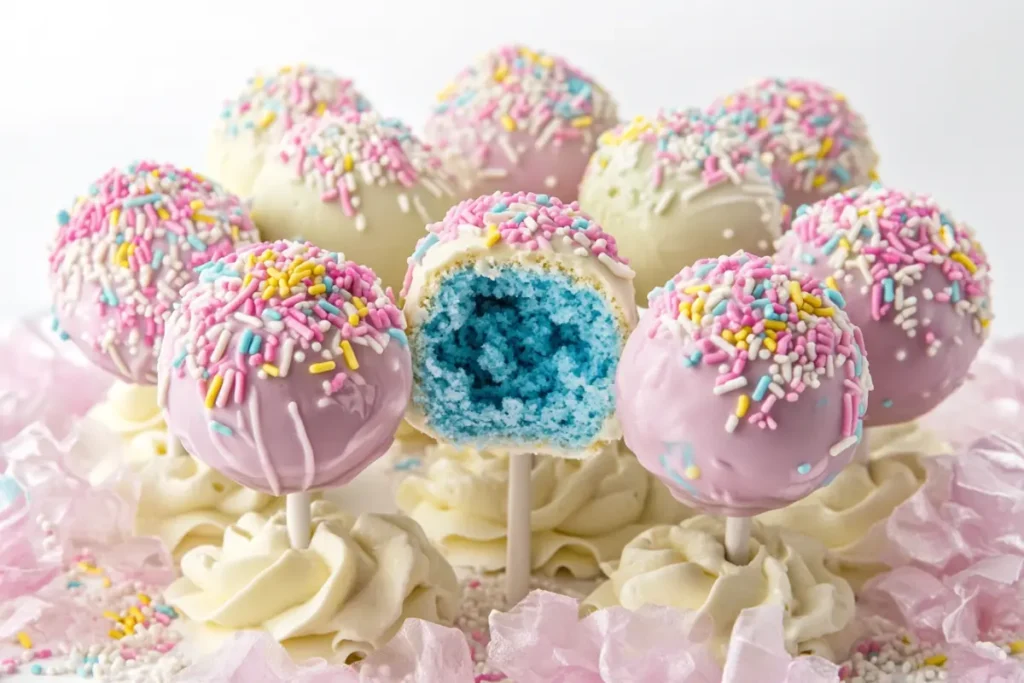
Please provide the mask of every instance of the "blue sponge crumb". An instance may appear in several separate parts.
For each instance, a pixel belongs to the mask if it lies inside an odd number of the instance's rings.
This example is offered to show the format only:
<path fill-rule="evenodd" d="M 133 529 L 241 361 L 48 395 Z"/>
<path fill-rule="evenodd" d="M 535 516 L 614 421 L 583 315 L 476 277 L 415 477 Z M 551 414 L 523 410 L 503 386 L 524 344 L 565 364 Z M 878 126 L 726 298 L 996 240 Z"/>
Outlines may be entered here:
<path fill-rule="evenodd" d="M 495 278 L 465 267 L 448 275 L 430 305 L 429 316 L 416 335 L 413 345 L 415 384 L 413 399 L 424 412 L 434 431 L 454 444 L 482 448 L 501 442 L 547 443 L 566 450 L 581 449 L 590 445 L 614 409 L 613 382 L 623 340 L 609 305 L 591 288 L 578 285 L 564 275 L 502 268 Z"/>

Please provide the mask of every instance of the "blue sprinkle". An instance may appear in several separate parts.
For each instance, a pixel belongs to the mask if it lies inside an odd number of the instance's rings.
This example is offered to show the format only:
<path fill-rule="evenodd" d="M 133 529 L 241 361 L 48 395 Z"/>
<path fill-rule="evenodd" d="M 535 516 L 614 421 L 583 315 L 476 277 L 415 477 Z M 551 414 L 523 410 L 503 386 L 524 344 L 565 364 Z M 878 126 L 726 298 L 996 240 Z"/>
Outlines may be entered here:
<path fill-rule="evenodd" d="M 809 473 L 812 469 L 810 464 L 806 463 L 801 463 L 797 468 L 797 472 L 801 475 L 805 475 Z"/>
<path fill-rule="evenodd" d="M 841 234 L 835 234 L 827 241 L 823 247 L 823 252 L 827 255 L 832 254 L 838 245 L 841 238 Z"/>
<path fill-rule="evenodd" d="M 253 334 L 250 343 L 248 347 L 248 355 L 254 355 L 258 353 L 262 345 L 263 339 L 259 334 Z"/>
<path fill-rule="evenodd" d="M 699 349 L 693 352 L 693 353 L 686 357 L 684 357 L 683 363 L 685 367 L 693 367 L 697 365 L 700 361 L 702 357 L 702 353 Z"/>
<path fill-rule="evenodd" d="M 130 197 L 124 200 L 123 205 L 126 208 L 131 207 L 135 207 L 158 202 L 161 199 L 162 195 L 155 193 L 133 197 Z"/>
<path fill-rule="evenodd" d="M 172 619 L 176 619 L 178 616 L 177 612 L 171 607 L 166 605 L 158 605 L 153 608 L 157 611 Z"/>
<path fill-rule="evenodd" d="M 854 433 L 857 438 L 857 442 L 860 443 L 862 439 L 863 435 L 863 419 L 858 419 L 857 425 Z"/>
<path fill-rule="evenodd" d="M 334 288 L 334 281 L 330 276 L 324 275 L 321 282 L 325 285 L 326 289 L 326 293 L 331 293 Z"/>
<path fill-rule="evenodd" d="M 51 321 L 51 330 L 56 333 L 59 329 L 59 322 L 57 318 L 53 317 Z"/>
<path fill-rule="evenodd" d="M 332 314 L 337 315 L 341 315 L 341 310 L 335 306 L 324 299 L 320 299 L 317 303 L 320 308 Z"/>
<path fill-rule="evenodd" d="M 176 368 L 180 368 L 182 364 L 183 364 L 185 360 L 187 355 L 187 351 L 182 350 L 177 357 L 173 360 L 172 365 Z"/>
<path fill-rule="evenodd" d="M 166 238 L 169 244 L 174 244 L 179 241 L 179 237 L 174 233 L 168 231 L 166 234 Z"/>
<path fill-rule="evenodd" d="M 388 331 L 389 336 L 395 339 L 401 346 L 406 347 L 408 346 L 408 339 L 406 335 L 402 330 L 395 328 L 390 328 Z"/>
<path fill-rule="evenodd" d="M 225 436 L 233 436 L 233 430 L 228 426 L 223 424 L 216 421 L 210 421 L 210 428 L 215 431 Z"/>
<path fill-rule="evenodd" d="M 67 582 L 67 588 L 70 589 L 81 587 L 81 582 L 74 580 L 72 580 Z"/>
<path fill-rule="evenodd" d="M 162 262 L 164 254 L 162 250 L 158 249 L 154 249 L 153 255 L 151 261 L 151 268 L 155 269 L 159 268 Z"/>
<path fill-rule="evenodd" d="M 854 353 L 855 371 L 855 376 L 860 377 L 862 372 L 863 361 L 863 357 L 856 345 L 853 349 Z"/>
<path fill-rule="evenodd" d="M 827 297 L 831 300 L 833 304 L 839 308 L 845 308 L 846 304 L 845 300 L 842 296 L 841 293 L 836 290 L 826 287 L 824 291 Z"/>
<path fill-rule="evenodd" d="M 242 335 L 237 348 L 240 354 L 247 354 L 249 347 L 252 342 L 253 332 L 249 329 L 245 329 Z"/>
<path fill-rule="evenodd" d="M 525 212 L 519 212 L 512 219 L 515 224 L 520 224 L 526 219 L 527 215 Z"/>
<path fill-rule="evenodd" d="M 960 301 L 961 297 L 959 281 L 954 281 L 951 286 L 950 296 L 951 300 L 955 303 Z"/>
<path fill-rule="evenodd" d="M 713 260 L 696 268 L 695 273 L 696 277 L 701 278 L 705 277 L 706 275 L 717 267 L 718 263 L 716 260 Z"/>
<path fill-rule="evenodd" d="M 493 206 L 490 213 L 501 213 L 507 210 L 508 206 L 503 202 L 499 202 Z"/>
<path fill-rule="evenodd" d="M 439 241 L 438 235 L 431 233 L 419 242 L 412 256 L 413 260 L 418 263 L 421 262 L 424 255 L 431 247 Z"/>
<path fill-rule="evenodd" d="M 33 664 L 30 669 L 31 673 L 35 675 L 41 675 L 43 670 L 41 664 Z"/>
<path fill-rule="evenodd" d="M 77 671 L 77 675 L 82 678 L 87 678 L 91 676 L 92 667 L 88 665 L 84 666 L 78 667 Z"/>
<path fill-rule="evenodd" d="M 816 263 L 816 260 L 814 256 L 806 252 L 801 255 L 801 259 L 805 264 L 812 265 Z"/>
<path fill-rule="evenodd" d="M 197 250 L 201 252 L 207 251 L 207 246 L 198 236 L 193 234 L 187 237 L 187 241 Z"/>
<path fill-rule="evenodd" d="M 849 181 L 850 177 L 848 171 L 840 166 L 835 166 L 832 170 L 833 175 L 837 177 L 841 182 L 845 184 Z"/>
<path fill-rule="evenodd" d="M 751 294 L 756 298 L 760 298 L 764 294 L 765 286 L 763 282 L 757 284 Z"/>
<path fill-rule="evenodd" d="M 858 417 L 862 417 L 866 414 L 867 408 L 867 402 L 862 400 L 858 407 Z"/>
<path fill-rule="evenodd" d="M 894 300 L 894 281 L 890 278 L 885 278 L 882 283 L 883 286 L 884 300 L 887 304 Z"/>
<path fill-rule="evenodd" d="M 0 475 L 0 510 L 2 510 L 21 498 L 23 494 L 21 487 L 13 478 L 2 475 Z"/>
<path fill-rule="evenodd" d="M 59 225 L 63 226 L 68 224 L 70 220 L 70 214 L 65 210 L 61 210 L 58 214 L 57 218 Z"/>
<path fill-rule="evenodd" d="M 716 317 L 724 315 L 726 313 L 728 301 L 722 300 L 713 308 L 712 313 Z"/>
<path fill-rule="evenodd" d="M 114 291 L 108 288 L 104 288 L 103 291 L 108 305 L 113 306 L 118 306 L 119 300 Z"/>
<path fill-rule="evenodd" d="M 59 337 L 62 341 L 66 341 L 70 339 L 70 335 L 66 332 L 62 331 L 59 335 Z"/>
<path fill-rule="evenodd" d="M 546 206 L 550 204 L 550 199 L 549 195 L 545 194 L 537 194 L 535 199 L 537 203 Z"/>
<path fill-rule="evenodd" d="M 588 220 L 582 217 L 578 217 L 573 220 L 572 227 L 578 229 L 587 229 L 590 224 Z"/>
<path fill-rule="evenodd" d="M 757 401 L 761 401 L 765 395 L 771 382 L 771 375 L 763 375 L 760 379 L 752 395 L 753 400 Z"/>
<path fill-rule="evenodd" d="M 890 399 L 886 399 L 882 401 L 882 406 L 886 408 L 891 408 L 894 404 L 892 400 Z"/>
<path fill-rule="evenodd" d="M 394 465 L 394 469 L 398 471 L 405 471 L 415 469 L 421 466 L 421 462 L 419 458 L 409 457 L 400 461 Z"/>
<path fill-rule="evenodd" d="M 262 316 L 264 318 L 268 318 L 274 320 L 281 320 L 282 318 L 281 314 L 274 310 L 269 308 L 267 308 L 263 311 Z"/>
<path fill-rule="evenodd" d="M 119 233 L 115 237 L 114 242 L 115 240 L 115 244 L 119 245 L 123 243 L 125 239 L 124 235 Z"/>

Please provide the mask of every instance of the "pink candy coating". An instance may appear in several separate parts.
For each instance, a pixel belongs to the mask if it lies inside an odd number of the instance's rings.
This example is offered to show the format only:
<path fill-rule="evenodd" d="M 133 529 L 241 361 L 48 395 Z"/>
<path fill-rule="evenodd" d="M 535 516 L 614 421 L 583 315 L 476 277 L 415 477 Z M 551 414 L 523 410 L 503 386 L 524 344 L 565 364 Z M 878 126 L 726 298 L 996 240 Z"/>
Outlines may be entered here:
<path fill-rule="evenodd" d="M 160 360 L 160 396 L 169 427 L 189 452 L 244 486 L 277 495 L 343 485 L 388 450 L 410 397 L 412 374 L 404 321 L 390 290 L 383 290 L 373 271 L 311 244 L 282 241 L 251 246 L 210 265 L 182 296 L 181 306 L 171 318 Z"/>
<path fill-rule="evenodd" d="M 930 197 L 875 185 L 838 194 L 799 211 L 791 230 L 779 242 L 776 260 L 820 278 L 833 277 L 846 301 L 849 318 L 862 330 L 876 379 L 865 420 L 868 425 L 877 426 L 911 421 L 928 412 L 963 383 L 971 364 L 986 336 L 992 317 L 988 260 L 969 227 L 955 220 Z"/>
<path fill-rule="evenodd" d="M 438 103 L 425 128 L 425 137 L 444 159 L 451 170 L 461 176 L 467 193 L 474 196 L 500 191 L 527 191 L 554 195 L 569 203 L 577 199 L 579 185 L 599 134 L 618 123 L 615 102 L 597 83 L 561 58 L 512 44 L 489 52 L 457 75 L 453 82 L 438 95 Z"/>
<path fill-rule="evenodd" d="M 665 483 L 678 500 L 708 512 L 736 516 L 750 516 L 789 505 L 828 482 L 852 459 L 862 432 L 862 418 L 871 384 L 860 333 L 850 322 L 834 295 L 830 295 L 820 282 L 764 258 L 738 251 L 734 256 L 700 260 L 650 296 L 650 306 L 626 344 L 616 377 L 616 406 L 626 443 L 645 467 Z"/>
<path fill-rule="evenodd" d="M 49 260 L 56 323 L 95 365 L 131 383 L 150 384 L 156 383 L 156 361 L 166 321 L 183 287 L 194 280 L 196 269 L 233 251 L 236 245 L 256 241 L 256 230 L 240 200 L 213 182 L 189 170 L 151 162 L 140 162 L 123 169 L 111 169 L 93 184 L 86 195 L 79 197 L 71 208 L 58 214 L 59 227 Z"/>

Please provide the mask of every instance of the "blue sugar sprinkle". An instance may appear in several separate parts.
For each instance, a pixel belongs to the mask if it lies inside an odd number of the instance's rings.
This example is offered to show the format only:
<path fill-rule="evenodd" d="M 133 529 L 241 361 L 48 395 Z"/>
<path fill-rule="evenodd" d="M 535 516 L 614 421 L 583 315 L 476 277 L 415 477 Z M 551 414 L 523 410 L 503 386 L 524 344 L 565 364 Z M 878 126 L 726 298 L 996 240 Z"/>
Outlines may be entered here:
<path fill-rule="evenodd" d="M 703 353 L 699 350 L 695 350 L 690 356 L 684 358 L 684 366 L 689 367 L 693 367 L 697 365 L 702 358 Z"/>
<path fill-rule="evenodd" d="M 409 457 L 398 462 L 394 465 L 394 469 L 398 471 L 406 471 L 419 468 L 421 464 L 421 460 L 419 458 Z"/>
<path fill-rule="evenodd" d="M 216 421 L 210 421 L 210 428 L 215 431 L 225 436 L 233 436 L 233 430 L 228 426 L 223 424 Z"/>
<path fill-rule="evenodd" d="M 191 234 L 187 237 L 187 241 L 198 251 L 203 252 L 207 251 L 207 245 L 196 235 Z"/>
<path fill-rule="evenodd" d="M 72 580 L 67 582 L 67 588 L 70 589 L 77 588 L 82 586 L 82 583 L 76 580 Z"/>
<path fill-rule="evenodd" d="M 756 298 L 760 298 L 764 294 L 765 286 L 762 282 L 757 284 L 751 294 Z"/>
<path fill-rule="evenodd" d="M 334 285 L 333 279 L 330 276 L 324 275 L 321 282 L 325 285 L 326 289 L 326 293 L 330 293 L 333 291 Z"/>
<path fill-rule="evenodd" d="M 107 304 L 113 306 L 118 306 L 119 300 L 114 291 L 109 288 L 104 288 L 103 290 Z"/>
<path fill-rule="evenodd" d="M 448 441 L 462 445 L 484 447 L 499 441 L 546 442 L 560 448 L 577 449 L 590 445 L 614 410 L 613 383 L 623 339 L 610 307 L 592 288 L 579 286 L 564 275 L 503 269 L 497 275 L 482 276 L 469 267 L 449 273 L 433 300 L 426 320 L 411 343 L 415 378 L 413 400 L 425 413 L 430 426 Z"/>
<path fill-rule="evenodd" d="M 173 360 L 172 365 L 176 368 L 180 368 L 185 361 L 187 355 L 187 351 L 182 350 L 177 357 Z"/>
<path fill-rule="evenodd" d="M 262 318 L 267 318 L 278 321 L 282 319 L 281 314 L 274 310 L 269 308 L 265 308 L 262 314 Z"/>
<path fill-rule="evenodd" d="M 882 281 L 883 289 L 883 297 L 885 302 L 890 304 L 894 299 L 894 281 L 890 278 L 886 278 Z"/>
<path fill-rule="evenodd" d="M 848 182 L 850 178 L 848 171 L 840 166 L 836 165 L 832 170 L 833 175 L 837 177 L 844 184 Z"/>
<path fill-rule="evenodd" d="M 153 254 L 150 265 L 151 265 L 151 268 L 155 269 L 159 268 L 162 262 L 164 254 L 162 250 L 158 249 L 154 249 Z"/>
<path fill-rule="evenodd" d="M 841 293 L 836 290 L 825 287 L 824 291 L 826 295 L 836 307 L 843 309 L 846 305 L 845 299 L 842 297 Z"/>
<path fill-rule="evenodd" d="M 857 425 L 855 429 L 854 434 L 857 438 L 858 444 L 862 440 L 863 432 L 863 420 L 858 418 Z"/>
<path fill-rule="evenodd" d="M 584 230 L 589 227 L 590 223 L 586 218 L 578 217 L 573 220 L 572 227 L 577 229 Z"/>
<path fill-rule="evenodd" d="M 243 332 L 238 345 L 238 351 L 242 354 L 247 354 L 250 345 L 252 341 L 253 334 L 250 329 L 245 329 Z"/>
<path fill-rule="evenodd" d="M 726 300 L 721 300 L 712 310 L 712 314 L 717 317 L 718 316 L 724 315 L 727 309 L 728 303 Z"/>
<path fill-rule="evenodd" d="M 753 400 L 757 401 L 761 401 L 765 395 L 771 382 L 771 375 L 763 375 L 760 379 L 752 395 Z"/>
<path fill-rule="evenodd" d="M 408 339 L 406 335 L 402 330 L 395 328 L 388 329 L 388 334 L 397 341 L 401 346 L 406 347 L 408 346 Z"/>
<path fill-rule="evenodd" d="M 812 469 L 810 464 L 806 463 L 801 463 L 797 468 L 797 472 L 801 475 L 805 475 L 809 473 Z"/>
<path fill-rule="evenodd" d="M 30 670 L 33 675 L 41 675 L 43 671 L 42 666 L 38 663 L 31 666 Z"/>
<path fill-rule="evenodd" d="M 826 242 L 822 249 L 826 255 L 831 255 L 837 247 L 839 242 L 841 238 L 841 234 L 835 234 Z"/>
<path fill-rule="evenodd" d="M 695 269 L 695 274 L 697 278 L 703 278 L 709 273 L 717 267 L 718 263 L 717 261 L 712 261 L 708 263 L 703 264 Z"/>
<path fill-rule="evenodd" d="M 862 372 L 863 361 L 863 357 L 856 345 L 853 349 L 855 366 L 855 376 L 860 377 Z"/>
<path fill-rule="evenodd" d="M 525 212 L 519 212 L 513 217 L 512 221 L 518 225 L 522 223 L 526 219 L 527 215 Z"/>
<path fill-rule="evenodd" d="M 886 399 L 882 401 L 882 406 L 886 408 L 891 408 L 894 404 L 892 399 Z"/>
<path fill-rule="evenodd" d="M 955 303 L 960 301 L 961 297 L 959 281 L 954 281 L 951 286 L 950 296 L 951 300 Z"/>
<path fill-rule="evenodd" d="M 507 210 L 508 205 L 503 202 L 499 202 L 491 208 L 491 213 L 501 213 Z"/>
<path fill-rule="evenodd" d="M 259 334 L 253 334 L 250 343 L 248 347 L 248 355 L 254 355 L 258 353 L 262 345 L 263 339 Z"/>
<path fill-rule="evenodd" d="M 545 194 L 538 194 L 534 197 L 536 202 L 541 205 L 548 206 L 550 203 L 550 199 L 549 195 Z"/>
<path fill-rule="evenodd" d="M 159 201 L 162 195 L 155 193 L 144 195 L 134 197 L 130 197 L 124 200 L 123 205 L 125 208 L 142 206 L 143 205 L 155 203 Z"/>
<path fill-rule="evenodd" d="M 11 477 L 0 475 L 0 511 L 11 505 L 23 496 L 23 491 L 20 485 Z"/>
<path fill-rule="evenodd" d="M 335 306 L 324 299 L 320 299 L 317 303 L 320 308 L 332 314 L 337 315 L 341 314 L 341 310 Z"/>
<path fill-rule="evenodd" d="M 816 263 L 816 260 L 814 256 L 806 252 L 801 255 L 801 259 L 805 264 L 812 265 Z"/>
<path fill-rule="evenodd" d="M 166 605 L 157 605 L 153 607 L 157 611 L 172 619 L 176 619 L 178 616 L 177 612 L 171 607 Z"/>
<path fill-rule="evenodd" d="M 427 251 L 440 240 L 437 234 L 431 233 L 418 244 L 411 258 L 418 263 L 420 262 Z"/>
<path fill-rule="evenodd" d="M 57 218 L 59 225 L 63 226 L 68 224 L 70 221 L 70 215 L 66 210 L 62 210 L 58 212 Z"/>

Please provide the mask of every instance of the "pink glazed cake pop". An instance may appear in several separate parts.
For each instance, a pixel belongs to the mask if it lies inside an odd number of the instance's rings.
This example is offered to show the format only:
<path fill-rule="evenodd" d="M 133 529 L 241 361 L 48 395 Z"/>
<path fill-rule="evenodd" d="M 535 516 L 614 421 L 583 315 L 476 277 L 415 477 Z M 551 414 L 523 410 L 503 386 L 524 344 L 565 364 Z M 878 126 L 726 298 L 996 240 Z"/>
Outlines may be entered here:
<path fill-rule="evenodd" d="M 500 191 L 544 193 L 570 203 L 577 199 L 579 185 L 599 135 L 618 123 L 615 102 L 601 86 L 561 58 L 519 46 L 505 46 L 488 53 L 458 74 L 453 82 L 438 95 L 438 102 L 425 127 L 425 139 L 434 146 L 449 170 L 459 178 L 465 195 L 474 197 Z"/>
<path fill-rule="evenodd" d="M 850 318 L 862 330 L 874 372 L 875 384 L 865 419 L 869 427 L 907 422 L 927 413 L 960 385 L 986 336 L 991 318 L 989 264 L 972 231 L 942 210 L 931 197 L 891 189 L 876 185 L 835 195 L 812 206 L 801 207 L 790 231 L 779 241 L 776 260 L 808 272 L 816 278 L 825 278 L 842 292 Z"/>
<path fill-rule="evenodd" d="M 237 245 L 255 242 L 259 238 L 248 214 L 239 199 L 201 175 L 169 165 L 143 162 L 108 171 L 70 209 L 58 212 L 59 228 L 49 260 L 55 325 L 97 366 L 133 384 L 155 384 L 157 359 L 167 319 L 184 286 L 195 280 L 197 269 L 232 252 Z"/>
<path fill-rule="evenodd" d="M 646 468 L 660 478 L 679 500 L 708 512 L 744 518 L 789 505 L 830 481 L 851 461 L 862 433 L 862 418 L 871 384 L 861 333 L 848 319 L 838 292 L 769 258 L 738 252 L 731 256 L 699 260 L 649 296 L 650 307 L 627 342 L 616 376 L 616 406 L 626 443 Z"/>
<path fill-rule="evenodd" d="M 311 244 L 282 241 L 254 245 L 203 268 L 199 281 L 183 294 L 181 305 L 169 320 L 166 340 L 161 354 L 158 392 L 169 427 L 190 453 L 244 486 L 273 494 L 296 493 L 345 484 L 389 448 L 410 396 L 412 373 L 404 321 L 390 290 L 384 291 L 373 271 Z"/>

